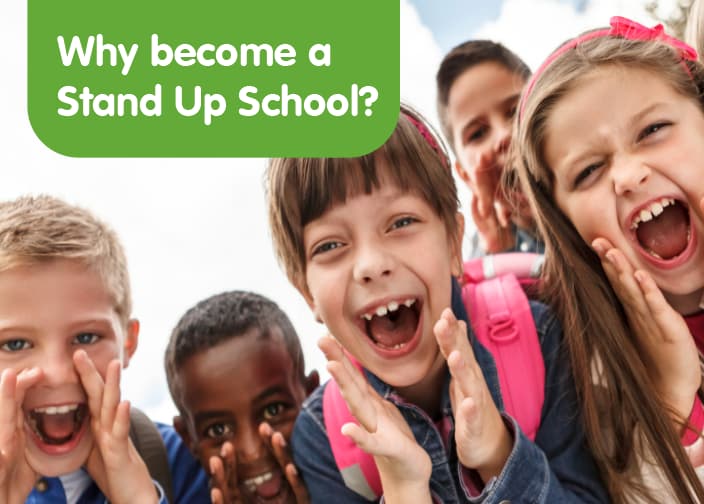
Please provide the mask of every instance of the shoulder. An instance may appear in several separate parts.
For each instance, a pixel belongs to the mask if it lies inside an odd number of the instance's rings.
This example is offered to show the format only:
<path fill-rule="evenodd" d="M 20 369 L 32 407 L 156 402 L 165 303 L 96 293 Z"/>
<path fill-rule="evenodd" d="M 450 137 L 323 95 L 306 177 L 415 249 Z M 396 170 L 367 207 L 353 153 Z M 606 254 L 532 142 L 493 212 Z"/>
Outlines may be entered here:
<path fill-rule="evenodd" d="M 209 503 L 210 499 L 208 487 L 208 479 L 198 460 L 195 459 L 181 438 L 171 425 L 154 422 L 164 442 L 173 484 L 176 503 L 180 504 L 195 503 Z"/>
<path fill-rule="evenodd" d="M 560 323 L 555 314 L 549 306 L 541 302 L 533 300 L 529 300 L 531 312 L 535 325 L 537 333 L 542 345 L 548 344 L 553 345 L 557 345 L 562 338 L 562 328 Z"/>

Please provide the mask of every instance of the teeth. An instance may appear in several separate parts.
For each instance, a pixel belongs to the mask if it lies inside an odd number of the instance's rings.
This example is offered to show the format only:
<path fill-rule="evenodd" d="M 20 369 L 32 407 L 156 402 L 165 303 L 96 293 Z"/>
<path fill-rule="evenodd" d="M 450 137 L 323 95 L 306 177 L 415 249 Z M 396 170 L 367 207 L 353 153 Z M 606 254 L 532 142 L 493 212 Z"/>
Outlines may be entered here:
<path fill-rule="evenodd" d="M 651 203 L 648 207 L 641 210 L 638 215 L 636 215 L 631 225 L 631 229 L 635 230 L 641 222 L 647 222 L 651 220 L 662 213 L 665 207 L 675 203 L 674 198 L 662 198 L 661 200 Z"/>
<path fill-rule="evenodd" d="M 76 403 L 71 405 L 56 406 L 52 406 L 41 408 L 36 408 L 34 411 L 38 413 L 47 414 L 49 415 L 64 414 L 74 411 L 79 407 Z"/>
<path fill-rule="evenodd" d="M 262 474 L 253 478 L 245 480 L 243 483 L 252 491 L 256 490 L 256 487 L 271 479 L 273 476 L 273 472 L 268 472 L 263 474 Z"/>
<path fill-rule="evenodd" d="M 381 306 L 377 307 L 375 311 L 368 313 L 364 313 L 361 317 L 369 322 L 374 316 L 384 316 L 391 312 L 397 311 L 402 304 L 407 307 L 411 307 L 415 302 L 415 298 L 409 298 L 400 303 L 396 301 L 391 301 L 385 306 Z"/>

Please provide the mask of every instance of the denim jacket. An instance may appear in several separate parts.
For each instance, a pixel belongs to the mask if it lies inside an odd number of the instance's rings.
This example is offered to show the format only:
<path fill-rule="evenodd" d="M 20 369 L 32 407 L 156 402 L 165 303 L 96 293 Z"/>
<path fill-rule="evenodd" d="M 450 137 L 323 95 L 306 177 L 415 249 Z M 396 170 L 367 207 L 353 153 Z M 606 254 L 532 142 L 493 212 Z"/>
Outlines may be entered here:
<path fill-rule="evenodd" d="M 448 451 L 434 422 L 417 406 L 404 402 L 391 387 L 367 371 L 367 378 L 374 389 L 382 396 L 395 404 L 409 425 L 417 441 L 430 455 L 433 467 L 430 483 L 430 489 L 435 501 L 446 504 L 461 503 L 535 503 L 610 502 L 592 457 L 586 446 L 577 399 L 567 356 L 560 348 L 562 333 L 559 324 L 543 304 L 530 302 L 545 363 L 545 396 L 540 427 L 534 443 L 528 439 L 514 420 L 504 413 L 493 356 L 476 339 L 469 328 L 473 350 L 494 400 L 514 434 L 514 444 L 510 455 L 500 475 L 486 483 L 480 495 L 472 497 L 462 481 L 461 475 L 462 467 L 457 458 L 454 437 L 454 420 L 449 397 L 449 370 L 442 391 L 442 413 L 452 424 Z M 341 504 L 370 502 L 346 487 L 337 468 L 328 440 L 322 415 L 323 384 L 305 401 L 294 428 L 291 440 L 295 462 L 308 488 L 313 504 Z M 456 283 L 453 287 L 452 308 L 458 319 L 469 320 Z"/>

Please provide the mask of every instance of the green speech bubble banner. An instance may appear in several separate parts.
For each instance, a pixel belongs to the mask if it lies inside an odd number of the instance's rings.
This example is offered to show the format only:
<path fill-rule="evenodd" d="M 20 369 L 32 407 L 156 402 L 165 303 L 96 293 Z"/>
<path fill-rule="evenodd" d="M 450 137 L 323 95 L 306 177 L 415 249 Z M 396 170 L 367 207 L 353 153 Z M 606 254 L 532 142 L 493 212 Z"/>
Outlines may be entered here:
<path fill-rule="evenodd" d="M 83 157 L 182 157 L 357 156 L 374 150 L 388 138 L 397 120 L 399 101 L 399 5 L 398 1 L 358 0 L 349 3 L 326 0 L 275 0 L 263 1 L 203 0 L 195 3 L 172 0 L 122 0 L 118 2 L 87 0 L 28 0 L 28 111 L 33 130 L 48 147 L 64 155 Z"/>

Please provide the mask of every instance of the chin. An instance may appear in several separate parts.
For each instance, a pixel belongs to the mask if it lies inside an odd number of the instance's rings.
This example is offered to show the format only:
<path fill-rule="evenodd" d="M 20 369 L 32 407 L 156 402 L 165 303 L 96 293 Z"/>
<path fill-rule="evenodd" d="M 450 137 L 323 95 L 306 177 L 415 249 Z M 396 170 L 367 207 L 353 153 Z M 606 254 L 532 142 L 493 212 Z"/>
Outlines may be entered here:
<path fill-rule="evenodd" d="M 82 467 L 86 463 L 94 442 L 90 427 L 80 434 L 82 436 L 69 446 L 62 446 L 57 449 L 53 447 L 42 446 L 33 435 L 25 430 L 25 441 L 27 445 L 26 453 L 27 461 L 31 468 L 41 476 L 52 477 L 64 475 L 72 472 Z"/>

